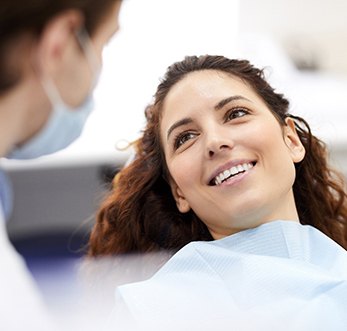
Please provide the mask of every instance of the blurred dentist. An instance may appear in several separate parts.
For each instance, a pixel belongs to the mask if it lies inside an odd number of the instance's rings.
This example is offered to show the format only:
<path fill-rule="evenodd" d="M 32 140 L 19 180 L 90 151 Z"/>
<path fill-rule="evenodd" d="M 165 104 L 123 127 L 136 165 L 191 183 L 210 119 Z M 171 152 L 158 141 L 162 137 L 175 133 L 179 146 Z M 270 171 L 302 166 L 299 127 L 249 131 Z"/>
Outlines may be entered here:
<path fill-rule="evenodd" d="M 66 147 L 79 136 L 87 118 L 93 108 L 92 95 L 101 68 L 103 47 L 117 31 L 121 0 L 35 0 L 18 2 L 11 0 L 3 0 L 0 7 L 0 157 L 20 159 L 29 159 L 52 153 Z M 1 193 L 0 210 L 0 330 L 47 330 L 47 317 L 39 294 L 23 260 L 9 243 L 5 228 L 5 217 L 8 213 L 8 191 L 6 177 L 2 171 L 0 178 Z"/>

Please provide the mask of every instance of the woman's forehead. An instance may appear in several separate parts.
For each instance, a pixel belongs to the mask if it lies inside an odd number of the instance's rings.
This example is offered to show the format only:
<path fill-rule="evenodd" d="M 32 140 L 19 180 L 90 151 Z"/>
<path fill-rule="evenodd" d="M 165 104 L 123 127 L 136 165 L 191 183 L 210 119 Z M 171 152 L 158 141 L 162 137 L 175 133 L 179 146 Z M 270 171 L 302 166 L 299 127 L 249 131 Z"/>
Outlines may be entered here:
<path fill-rule="evenodd" d="M 236 76 L 222 71 L 209 69 L 205 70 L 195 71 L 188 74 L 173 86 L 167 94 L 162 105 L 161 116 L 162 119 L 168 111 L 169 113 L 176 112 L 178 108 L 189 108 L 195 105 L 198 106 L 208 106 L 212 107 L 220 100 L 235 95 L 239 95 L 254 101 L 263 102 L 263 100 L 247 82 Z"/>

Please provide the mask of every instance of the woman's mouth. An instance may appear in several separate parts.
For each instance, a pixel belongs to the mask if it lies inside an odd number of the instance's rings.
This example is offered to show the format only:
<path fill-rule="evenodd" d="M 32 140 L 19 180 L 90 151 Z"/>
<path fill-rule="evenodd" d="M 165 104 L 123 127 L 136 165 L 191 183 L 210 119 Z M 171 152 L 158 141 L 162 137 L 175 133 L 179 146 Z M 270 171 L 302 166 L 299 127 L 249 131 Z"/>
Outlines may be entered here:
<path fill-rule="evenodd" d="M 225 181 L 232 177 L 236 176 L 249 170 L 255 166 L 256 162 L 255 161 L 253 162 L 248 162 L 233 166 L 229 169 L 227 169 L 221 172 L 210 181 L 209 185 L 213 186 L 217 186 L 222 184 Z"/>

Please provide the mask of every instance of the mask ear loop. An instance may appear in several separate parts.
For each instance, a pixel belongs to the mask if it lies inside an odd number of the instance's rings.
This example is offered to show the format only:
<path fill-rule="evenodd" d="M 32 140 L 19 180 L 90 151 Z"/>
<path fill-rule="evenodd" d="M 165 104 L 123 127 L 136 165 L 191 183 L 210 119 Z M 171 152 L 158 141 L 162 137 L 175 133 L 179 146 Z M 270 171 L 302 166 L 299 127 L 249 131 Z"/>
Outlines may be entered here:
<path fill-rule="evenodd" d="M 75 32 L 76 37 L 90 65 L 92 71 L 94 75 L 94 79 L 92 84 L 91 86 L 91 90 L 94 90 L 95 86 L 96 86 L 99 79 L 101 69 L 101 65 L 99 60 L 97 56 L 91 40 L 88 33 L 84 27 L 81 28 Z"/>
<path fill-rule="evenodd" d="M 41 84 L 43 87 L 50 102 L 52 106 L 56 104 L 63 105 L 65 104 L 57 88 L 51 79 L 47 77 L 43 77 L 41 80 Z"/>

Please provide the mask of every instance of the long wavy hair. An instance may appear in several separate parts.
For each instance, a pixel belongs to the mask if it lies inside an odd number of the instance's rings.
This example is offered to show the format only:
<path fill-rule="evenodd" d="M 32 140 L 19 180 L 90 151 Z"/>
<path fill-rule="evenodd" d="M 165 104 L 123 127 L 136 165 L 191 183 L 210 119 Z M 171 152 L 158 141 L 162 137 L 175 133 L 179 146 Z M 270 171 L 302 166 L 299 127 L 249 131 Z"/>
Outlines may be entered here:
<path fill-rule="evenodd" d="M 278 93 L 266 82 L 264 71 L 254 67 L 246 60 L 233 60 L 220 56 L 207 56 L 190 56 L 170 66 L 158 87 L 153 103 L 145 110 L 147 123 L 142 136 L 134 144 L 136 155 L 132 163 L 120 171 L 114 179 L 112 191 L 103 203 L 97 215 L 97 220 L 90 237 L 88 256 L 98 256 L 166 250 L 176 251 L 188 243 L 196 240 L 207 241 L 213 239 L 206 226 L 193 211 L 183 214 L 178 211 L 167 180 L 168 173 L 159 132 L 163 104 L 167 95 L 173 86 L 191 72 L 205 70 L 214 70 L 226 73 L 243 80 L 262 98 L 281 126 L 286 126 L 285 120 L 288 116 L 294 119 L 297 132 L 306 151 L 306 155 L 300 163 L 296 164 L 296 177 L 293 188 L 296 205 L 301 223 L 311 225 L 320 230 L 345 248 L 347 248 L 347 211 L 345 186 L 343 176 L 329 167 L 326 145 L 312 134 L 309 126 L 304 119 L 288 114 L 289 102 L 283 95 Z"/>

